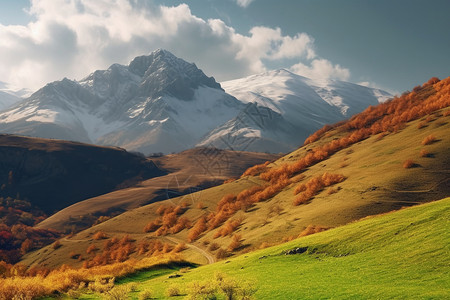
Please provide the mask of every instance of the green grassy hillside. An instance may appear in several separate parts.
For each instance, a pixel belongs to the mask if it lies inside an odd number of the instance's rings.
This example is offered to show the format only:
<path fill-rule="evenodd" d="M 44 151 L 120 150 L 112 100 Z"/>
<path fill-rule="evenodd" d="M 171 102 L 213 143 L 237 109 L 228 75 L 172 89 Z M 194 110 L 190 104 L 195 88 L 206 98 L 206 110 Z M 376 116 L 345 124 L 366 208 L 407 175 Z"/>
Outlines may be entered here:
<path fill-rule="evenodd" d="M 215 273 L 220 272 L 238 281 L 245 281 L 253 283 L 257 290 L 254 296 L 258 299 L 442 299 L 450 298 L 450 197 L 442 200 L 409 208 L 379 216 L 369 218 L 318 234 L 300 238 L 284 244 L 246 254 L 224 261 L 190 270 L 186 273 L 180 273 L 181 277 L 168 279 L 167 273 L 152 279 L 153 271 L 134 277 L 138 284 L 136 291 L 129 294 L 137 299 L 139 293 L 150 288 L 154 298 L 161 299 L 165 298 L 180 299 L 180 297 L 166 297 L 166 291 L 171 286 L 177 285 L 184 296 L 189 283 L 196 281 L 212 281 Z M 301 254 L 285 255 L 286 251 L 299 247 L 307 248 L 306 252 Z M 83 299 L 95 299 L 96 295 L 85 295 Z M 146 280 L 147 274 L 151 279 Z"/>

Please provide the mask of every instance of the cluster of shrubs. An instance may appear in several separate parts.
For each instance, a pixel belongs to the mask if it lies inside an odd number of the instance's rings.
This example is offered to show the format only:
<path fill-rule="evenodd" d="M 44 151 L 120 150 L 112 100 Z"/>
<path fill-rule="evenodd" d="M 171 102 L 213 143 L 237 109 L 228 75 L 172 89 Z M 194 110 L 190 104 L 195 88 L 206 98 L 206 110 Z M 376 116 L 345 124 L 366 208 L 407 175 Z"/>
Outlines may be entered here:
<path fill-rule="evenodd" d="M 253 282 L 242 280 L 238 281 L 219 272 L 214 274 L 213 280 L 194 281 L 182 286 L 174 284 L 171 285 L 167 288 L 166 293 L 167 297 L 186 295 L 186 299 L 240 299 L 247 300 L 254 299 L 254 295 L 257 291 L 256 284 Z"/>
<path fill-rule="evenodd" d="M 55 241 L 61 234 L 53 230 L 37 229 L 32 226 L 45 219 L 45 214 L 38 209 L 32 206 L 29 202 L 22 200 L 14 199 L 10 197 L 4 198 L 0 197 L 0 261 L 4 261 L 8 263 L 15 263 L 20 260 L 21 256 L 35 248 L 40 248 Z"/>
<path fill-rule="evenodd" d="M 103 266 L 98 266 L 87 269 L 85 268 L 75 269 L 65 265 L 53 270 L 44 268 L 33 270 L 20 265 L 11 265 L 0 261 L 0 299 L 34 299 L 46 296 L 65 293 L 71 298 L 78 298 L 80 293 L 93 292 L 101 293 L 108 299 L 124 299 L 128 298 L 128 293 L 136 289 L 131 285 L 125 285 L 115 286 L 114 278 L 121 277 L 135 272 L 141 270 L 159 266 L 182 262 L 179 258 L 171 254 L 158 257 L 148 257 L 138 260 L 130 260 L 109 265 Z"/>
<path fill-rule="evenodd" d="M 159 236 L 164 235 L 170 233 L 174 234 L 179 232 L 186 228 L 191 228 L 191 221 L 187 217 L 181 216 L 187 209 L 187 204 L 175 206 L 165 205 L 159 206 L 156 212 L 161 216 L 148 223 L 144 228 L 144 232 L 155 232 L 155 235 Z"/>
<path fill-rule="evenodd" d="M 293 204 L 297 205 L 305 203 L 311 199 L 322 190 L 326 187 L 345 181 L 346 177 L 340 174 L 332 174 L 327 172 L 323 174 L 312 178 L 308 181 L 306 183 L 302 183 L 297 186 L 294 191 L 294 195 L 298 195 L 294 200 Z"/>
<path fill-rule="evenodd" d="M 86 250 L 86 254 L 91 256 L 84 259 L 83 266 L 85 268 L 91 268 L 97 266 L 109 265 L 122 262 L 129 260 L 131 255 L 135 253 L 139 255 L 156 256 L 169 253 L 175 254 L 185 249 L 185 244 L 173 245 L 169 243 L 163 243 L 159 240 L 144 240 L 137 244 L 130 236 L 126 235 L 121 238 L 115 237 L 105 240 L 102 250 L 96 244 L 91 244 Z M 81 257 L 78 253 L 76 258 Z"/>

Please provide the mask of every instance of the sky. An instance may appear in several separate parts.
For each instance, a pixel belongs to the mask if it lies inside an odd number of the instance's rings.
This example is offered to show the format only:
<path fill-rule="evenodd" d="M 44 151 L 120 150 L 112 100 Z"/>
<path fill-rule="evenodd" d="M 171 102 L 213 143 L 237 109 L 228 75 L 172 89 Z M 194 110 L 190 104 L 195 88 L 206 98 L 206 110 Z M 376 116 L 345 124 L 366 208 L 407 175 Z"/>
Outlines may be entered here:
<path fill-rule="evenodd" d="M 95 70 L 108 68 L 113 63 L 128 64 L 134 57 L 147 54 L 159 48 L 166 49 L 201 68 L 209 76 L 213 76 L 219 81 L 230 80 L 274 69 L 284 68 L 307 77 L 343 80 L 384 89 L 393 93 L 400 93 L 426 81 L 431 77 L 445 78 L 450 76 L 450 17 L 450 1 L 446 0 L 208 0 L 177 1 L 172 0 L 0 0 L 0 81 L 17 87 L 35 90 L 49 82 L 66 78 L 79 80 Z"/>

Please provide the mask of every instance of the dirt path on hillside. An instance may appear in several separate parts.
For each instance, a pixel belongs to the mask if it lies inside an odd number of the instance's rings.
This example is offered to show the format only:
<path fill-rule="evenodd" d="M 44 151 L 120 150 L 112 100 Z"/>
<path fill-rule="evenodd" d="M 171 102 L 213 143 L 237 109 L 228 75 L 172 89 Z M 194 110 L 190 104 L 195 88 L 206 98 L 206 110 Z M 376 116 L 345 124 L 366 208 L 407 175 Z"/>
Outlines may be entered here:
<path fill-rule="evenodd" d="M 214 255 L 199 247 L 193 244 L 189 243 L 187 243 L 179 239 L 172 237 L 165 237 L 169 240 L 173 242 L 178 244 L 185 243 L 187 247 L 188 247 L 198 252 L 204 256 L 207 260 L 209 265 L 216 262 L 216 259 Z"/>

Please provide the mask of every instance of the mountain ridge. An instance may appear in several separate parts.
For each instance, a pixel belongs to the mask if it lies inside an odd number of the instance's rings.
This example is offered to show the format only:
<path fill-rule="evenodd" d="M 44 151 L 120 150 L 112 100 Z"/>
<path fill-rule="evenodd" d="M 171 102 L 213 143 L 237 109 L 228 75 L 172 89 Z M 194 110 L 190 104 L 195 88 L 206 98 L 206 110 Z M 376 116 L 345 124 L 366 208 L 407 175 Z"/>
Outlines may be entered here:
<path fill-rule="evenodd" d="M 148 153 L 161 152 L 168 153 L 182 151 L 196 146 L 279 153 L 291 151 L 300 145 L 307 136 L 327 123 L 337 122 L 378 102 L 377 96 L 368 88 L 348 83 L 325 82 L 319 87 L 310 87 L 311 80 L 284 70 L 278 70 L 220 84 L 213 77 L 209 77 L 193 63 L 189 63 L 165 50 L 159 49 L 147 55 L 135 57 L 128 65 L 113 64 L 108 69 L 95 71 L 79 81 L 65 79 L 48 84 L 24 100 L 0 113 L 0 132 L 22 134 L 46 138 L 54 138 L 121 147 L 130 150 Z M 262 92 L 254 91 L 254 87 L 261 88 Z M 249 98 L 247 94 L 256 95 Z M 223 87 L 232 94 L 226 92 Z"/>

